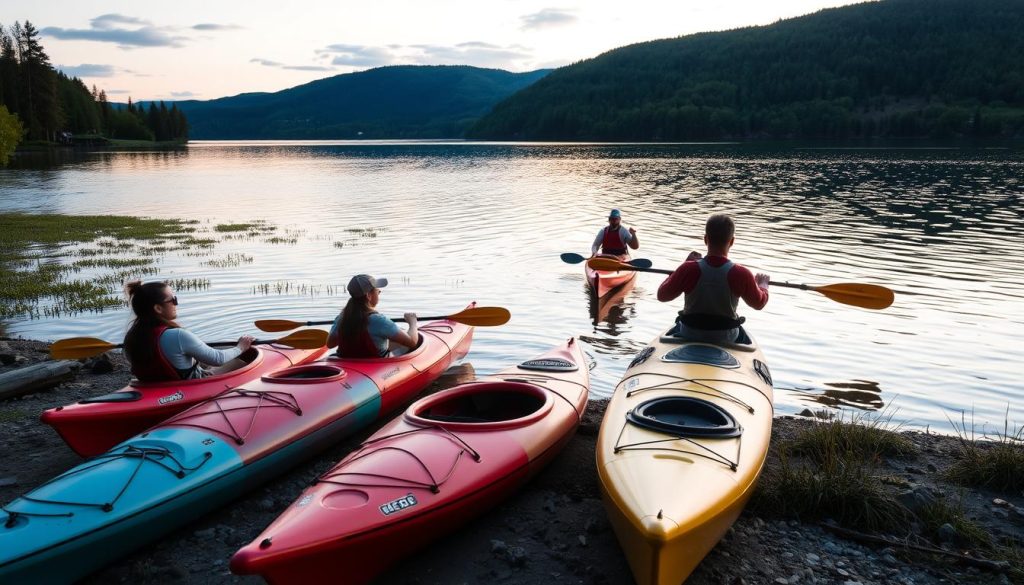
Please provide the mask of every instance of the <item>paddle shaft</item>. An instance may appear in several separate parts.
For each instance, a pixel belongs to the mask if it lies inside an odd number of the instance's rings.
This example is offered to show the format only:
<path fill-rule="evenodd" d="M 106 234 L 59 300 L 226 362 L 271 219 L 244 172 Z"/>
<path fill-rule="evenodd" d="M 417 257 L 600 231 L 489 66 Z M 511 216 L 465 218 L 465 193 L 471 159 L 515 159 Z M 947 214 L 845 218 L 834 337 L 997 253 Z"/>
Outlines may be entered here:
<path fill-rule="evenodd" d="M 323 321 L 316 321 L 294 322 L 296 327 L 303 326 L 333 325 L 334 320 L 325 320 Z M 440 320 L 448 319 L 452 316 L 417 316 L 417 321 Z M 396 318 L 390 318 L 391 321 L 396 322 L 405 322 L 405 317 L 398 317 Z"/>
<path fill-rule="evenodd" d="M 769 285 L 774 286 L 806 290 L 815 290 L 815 287 L 804 284 L 794 284 L 786 282 L 782 282 L 770 281 Z M 632 267 L 624 267 L 621 269 L 642 272 L 656 273 L 669 275 L 674 273 L 673 270 L 649 268 Z"/>

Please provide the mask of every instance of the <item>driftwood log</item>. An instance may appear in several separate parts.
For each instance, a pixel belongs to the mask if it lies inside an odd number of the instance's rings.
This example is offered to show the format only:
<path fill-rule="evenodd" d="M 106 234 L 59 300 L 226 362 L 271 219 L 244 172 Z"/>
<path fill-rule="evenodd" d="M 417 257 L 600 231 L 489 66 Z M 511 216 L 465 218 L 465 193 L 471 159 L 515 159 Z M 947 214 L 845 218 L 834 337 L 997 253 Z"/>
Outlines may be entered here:
<path fill-rule="evenodd" d="M 7 399 L 51 387 L 74 378 L 76 372 L 82 365 L 76 361 L 60 360 L 62 361 L 45 361 L 0 374 L 0 399 Z"/>

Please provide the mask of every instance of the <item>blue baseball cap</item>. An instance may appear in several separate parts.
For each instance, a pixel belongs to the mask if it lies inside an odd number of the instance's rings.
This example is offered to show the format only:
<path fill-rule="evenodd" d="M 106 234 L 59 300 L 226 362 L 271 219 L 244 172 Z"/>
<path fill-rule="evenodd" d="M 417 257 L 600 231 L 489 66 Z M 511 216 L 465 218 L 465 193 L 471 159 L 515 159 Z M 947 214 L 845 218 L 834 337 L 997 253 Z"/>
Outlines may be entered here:
<path fill-rule="evenodd" d="M 618 209 L 612 209 L 609 215 L 609 218 L 621 218 L 621 211 Z"/>

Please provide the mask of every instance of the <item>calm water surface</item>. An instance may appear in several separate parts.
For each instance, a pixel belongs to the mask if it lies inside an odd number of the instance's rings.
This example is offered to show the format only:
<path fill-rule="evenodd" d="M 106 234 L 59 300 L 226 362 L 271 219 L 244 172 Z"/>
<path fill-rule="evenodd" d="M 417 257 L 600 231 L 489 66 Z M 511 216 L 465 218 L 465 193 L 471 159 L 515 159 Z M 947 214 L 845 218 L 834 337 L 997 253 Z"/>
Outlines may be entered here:
<path fill-rule="evenodd" d="M 635 286 L 595 321 L 581 266 L 560 263 L 560 252 L 585 253 L 611 207 L 619 207 L 642 241 L 636 256 L 650 258 L 658 268 L 673 268 L 692 249 L 702 250 L 703 222 L 711 212 L 730 212 L 739 222 L 733 258 L 780 281 L 811 283 L 871 282 L 897 290 L 896 304 L 882 312 L 837 304 L 816 293 L 775 288 L 765 311 L 745 310 L 748 329 L 763 346 L 775 378 L 777 413 L 797 413 L 805 408 L 888 409 L 896 421 L 948 431 L 965 409 L 978 428 L 1001 429 L 1004 419 L 1024 424 L 1021 348 L 1024 344 L 1024 200 L 1024 157 L 1020 150 L 755 148 L 741 145 L 602 145 L 574 144 L 201 142 L 176 152 L 95 152 L 46 161 L 22 159 L 0 173 L 0 209 L 75 214 L 116 214 L 199 219 L 205 230 L 224 222 L 266 219 L 296 243 L 269 243 L 266 237 L 222 241 L 209 257 L 172 253 L 160 259 L 158 278 L 209 278 L 208 290 L 181 292 L 180 321 L 206 339 L 253 333 L 257 318 L 330 319 L 345 302 L 344 285 L 353 273 L 366 272 L 391 279 L 380 308 L 386 313 L 446 314 L 471 302 L 509 307 L 514 319 L 503 328 L 478 328 L 468 362 L 477 373 L 488 373 L 535 354 L 570 335 L 582 338 L 594 362 L 592 394 L 608 396 L 636 351 L 671 324 L 680 305 L 656 302 L 659 275 L 641 274 Z M 9 332 L 38 340 L 84 335 L 119 341 L 127 322 L 127 310 L 9 323 Z M 242 252 L 253 262 L 219 269 L 203 262 Z"/>

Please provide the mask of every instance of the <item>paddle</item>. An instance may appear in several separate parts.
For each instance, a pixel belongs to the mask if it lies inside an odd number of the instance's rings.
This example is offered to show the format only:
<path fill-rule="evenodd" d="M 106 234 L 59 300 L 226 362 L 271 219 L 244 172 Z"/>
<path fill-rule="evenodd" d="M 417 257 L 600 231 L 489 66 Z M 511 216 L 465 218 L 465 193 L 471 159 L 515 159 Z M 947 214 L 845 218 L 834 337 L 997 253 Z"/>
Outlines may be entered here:
<path fill-rule="evenodd" d="M 77 337 L 54 342 L 50 347 L 50 356 L 55 359 L 79 359 L 91 357 L 116 348 L 122 348 L 124 344 L 113 344 L 100 339 L 87 337 Z M 316 349 L 325 345 L 328 335 L 325 331 L 314 329 L 307 329 L 299 331 L 278 339 L 253 341 L 253 345 L 264 344 L 277 344 L 289 346 L 298 349 Z M 236 346 L 237 341 L 212 342 L 207 345 L 214 346 Z"/>
<path fill-rule="evenodd" d="M 821 286 L 815 286 L 771 281 L 769 285 L 781 287 L 815 291 L 837 302 L 863 308 L 877 310 L 889 307 L 894 302 L 894 294 L 892 290 L 882 286 L 862 283 L 844 283 Z M 627 270 L 665 274 L 673 274 L 671 270 L 647 268 L 638 268 L 611 259 L 601 258 L 594 258 L 588 261 L 588 266 L 596 270 L 614 271 Z"/>
<path fill-rule="evenodd" d="M 417 321 L 440 320 L 449 320 L 472 326 L 498 326 L 510 321 L 510 312 L 502 307 L 472 307 L 451 315 L 440 316 L 417 317 Z M 254 325 L 262 331 L 275 332 L 285 331 L 304 326 L 323 325 L 333 324 L 334 320 L 322 321 L 310 321 L 302 322 L 286 320 L 257 320 Z M 404 321 L 404 318 L 393 318 L 392 321 L 399 322 Z"/>
<path fill-rule="evenodd" d="M 564 253 L 559 256 L 565 262 L 571 264 L 578 264 L 588 259 L 581 255 L 573 253 Z M 642 258 L 632 259 L 627 263 L 635 267 L 642 268 L 650 268 L 653 264 L 651 260 Z"/>

